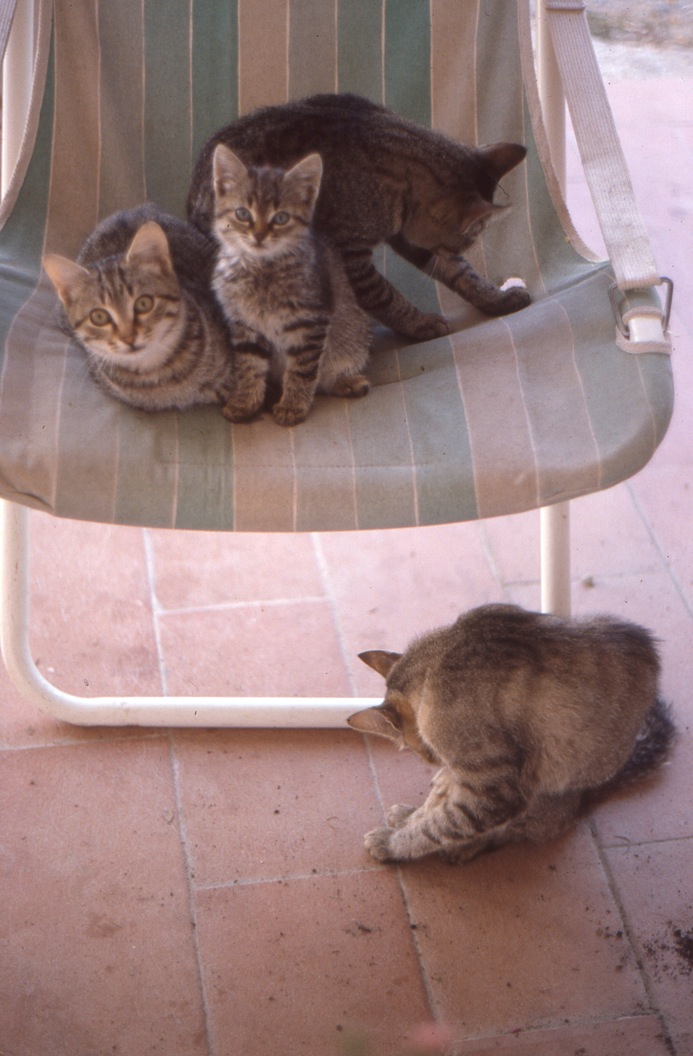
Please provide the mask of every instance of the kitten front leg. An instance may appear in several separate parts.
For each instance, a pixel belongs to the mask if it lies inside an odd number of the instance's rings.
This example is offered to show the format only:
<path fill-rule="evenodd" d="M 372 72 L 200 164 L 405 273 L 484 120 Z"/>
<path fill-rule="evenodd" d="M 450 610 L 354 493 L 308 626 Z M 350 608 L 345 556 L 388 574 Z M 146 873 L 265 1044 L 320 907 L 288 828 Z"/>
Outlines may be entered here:
<path fill-rule="evenodd" d="M 444 768 L 434 777 L 426 803 L 405 817 L 399 828 L 378 828 L 366 834 L 365 845 L 373 857 L 381 861 L 395 861 L 419 858 L 432 853 L 438 853 L 449 860 L 468 860 L 483 850 L 511 839 L 507 832 L 509 825 L 523 813 L 526 803 L 513 774 L 496 772 L 485 782 L 474 788 L 471 782 Z M 393 808 L 392 818 L 400 820 L 402 808 Z"/>
<path fill-rule="evenodd" d="M 285 348 L 286 362 L 281 398 L 273 408 L 273 415 L 278 424 L 289 427 L 299 424 L 306 419 L 312 406 L 317 386 L 320 361 L 324 351 L 327 334 L 327 319 L 321 319 L 311 325 L 306 325 L 295 342 Z"/>
<path fill-rule="evenodd" d="M 222 410 L 223 416 L 233 423 L 248 423 L 260 412 L 264 402 L 272 352 L 271 346 L 248 328 L 235 324 L 232 331 L 233 335 L 232 345 L 234 361 L 225 404 Z"/>
<path fill-rule="evenodd" d="M 344 262 L 347 273 L 358 302 L 362 308 L 394 331 L 411 340 L 422 341 L 448 335 L 450 331 L 449 325 L 443 317 L 433 313 L 424 313 L 407 300 L 374 266 L 370 249 L 350 249 L 344 249 Z"/>
<path fill-rule="evenodd" d="M 527 307 L 531 300 L 529 293 L 524 286 L 516 285 L 506 288 L 496 286 L 478 274 L 466 258 L 461 255 L 443 257 L 408 242 L 403 235 L 399 234 L 390 238 L 389 243 L 396 252 L 415 266 L 448 287 L 484 313 L 493 316 L 509 314 Z"/>
<path fill-rule="evenodd" d="M 490 316 L 501 316 L 514 313 L 527 307 L 531 302 L 531 296 L 524 285 L 496 286 L 478 274 L 469 261 L 460 255 L 447 258 L 434 256 L 428 270 L 432 277 L 440 281 L 481 311 Z"/>

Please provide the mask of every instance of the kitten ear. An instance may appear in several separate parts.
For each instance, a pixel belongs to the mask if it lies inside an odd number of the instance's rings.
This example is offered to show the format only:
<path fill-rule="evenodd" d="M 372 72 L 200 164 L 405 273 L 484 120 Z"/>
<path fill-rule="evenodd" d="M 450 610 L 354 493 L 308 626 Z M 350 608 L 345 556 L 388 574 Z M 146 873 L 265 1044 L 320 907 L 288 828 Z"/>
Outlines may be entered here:
<path fill-rule="evenodd" d="M 248 171 L 241 159 L 229 148 L 220 142 L 215 149 L 213 157 L 213 170 L 214 188 L 216 196 L 224 196 L 241 181 L 247 177 Z"/>
<path fill-rule="evenodd" d="M 380 650 L 373 650 L 360 653 L 358 656 L 364 663 L 386 678 L 396 662 L 401 658 L 402 654 Z"/>
<path fill-rule="evenodd" d="M 151 267 L 155 267 L 164 274 L 173 272 L 173 268 L 168 240 L 164 231 L 160 225 L 154 221 L 148 221 L 139 228 L 131 242 L 126 255 L 127 263 L 139 262 Z"/>
<path fill-rule="evenodd" d="M 65 302 L 69 296 L 82 282 L 89 274 L 87 269 L 65 257 L 55 254 L 46 254 L 43 258 L 43 266 L 61 300 Z"/>
<path fill-rule="evenodd" d="M 284 176 L 284 186 L 294 188 L 301 188 L 304 199 L 310 205 L 314 204 L 319 192 L 323 170 L 322 158 L 317 152 L 304 158 L 293 166 Z"/>
<path fill-rule="evenodd" d="M 399 743 L 401 739 L 400 729 L 396 722 L 397 718 L 396 712 L 384 704 L 374 707 L 368 708 L 353 714 L 345 720 L 354 730 L 383 737 Z"/>
<path fill-rule="evenodd" d="M 499 142 L 478 147 L 476 152 L 483 165 L 497 183 L 504 175 L 515 167 L 525 158 L 527 151 L 523 145 L 504 142 Z"/>

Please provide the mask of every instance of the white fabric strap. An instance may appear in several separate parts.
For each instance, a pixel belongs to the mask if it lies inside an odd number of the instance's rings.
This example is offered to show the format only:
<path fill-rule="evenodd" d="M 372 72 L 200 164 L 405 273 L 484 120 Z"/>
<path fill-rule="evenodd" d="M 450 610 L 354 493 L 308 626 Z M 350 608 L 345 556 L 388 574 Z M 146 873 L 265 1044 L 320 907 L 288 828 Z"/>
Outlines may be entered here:
<path fill-rule="evenodd" d="M 546 0 L 551 37 L 585 173 L 618 286 L 623 290 L 643 288 L 660 285 L 660 279 L 643 219 L 637 204 L 592 43 L 583 3 L 579 0 Z"/>

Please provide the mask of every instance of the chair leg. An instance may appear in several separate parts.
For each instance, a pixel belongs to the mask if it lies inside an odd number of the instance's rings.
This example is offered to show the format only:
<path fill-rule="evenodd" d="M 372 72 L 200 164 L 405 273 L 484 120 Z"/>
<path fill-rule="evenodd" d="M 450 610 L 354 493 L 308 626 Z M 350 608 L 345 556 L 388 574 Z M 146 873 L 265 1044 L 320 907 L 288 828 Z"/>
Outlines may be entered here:
<path fill-rule="evenodd" d="M 541 565 L 541 611 L 561 616 L 571 616 L 570 551 L 569 501 L 540 509 Z"/>
<path fill-rule="evenodd" d="M 29 648 L 29 512 L 25 507 L 0 499 L 0 643 L 5 664 L 12 680 L 26 699 L 42 710 L 60 720 L 81 725 L 119 725 L 201 727 L 337 728 L 344 726 L 346 717 L 356 710 L 380 703 L 380 698 L 202 697 L 155 697 L 84 697 L 64 692 L 50 683 L 36 667 Z"/>

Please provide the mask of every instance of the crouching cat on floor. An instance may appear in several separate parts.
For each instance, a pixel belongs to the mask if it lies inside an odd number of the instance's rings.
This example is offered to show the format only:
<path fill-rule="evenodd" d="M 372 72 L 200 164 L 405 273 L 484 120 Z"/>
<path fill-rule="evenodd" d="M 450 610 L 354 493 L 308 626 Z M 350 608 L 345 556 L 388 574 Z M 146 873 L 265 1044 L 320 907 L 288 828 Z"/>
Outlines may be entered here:
<path fill-rule="evenodd" d="M 454 624 L 419 637 L 403 654 L 370 650 L 359 657 L 386 678 L 386 696 L 382 705 L 355 713 L 347 721 L 354 729 L 386 737 L 402 748 L 408 747 L 439 767 L 425 803 L 417 809 L 397 804 L 387 814 L 388 826 L 366 833 L 365 846 L 378 861 L 406 860 L 436 853 L 451 861 L 463 861 L 508 842 L 553 840 L 568 830 L 586 807 L 611 791 L 644 777 L 665 762 L 675 733 L 668 709 L 658 696 L 659 661 L 654 638 L 641 626 L 607 616 L 569 619 L 529 612 L 510 604 L 485 605 L 460 616 Z"/>

